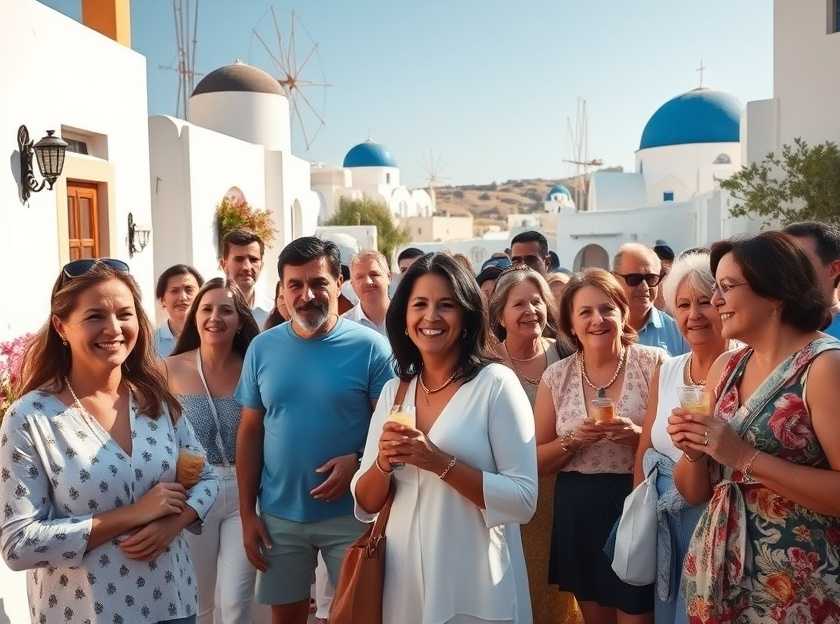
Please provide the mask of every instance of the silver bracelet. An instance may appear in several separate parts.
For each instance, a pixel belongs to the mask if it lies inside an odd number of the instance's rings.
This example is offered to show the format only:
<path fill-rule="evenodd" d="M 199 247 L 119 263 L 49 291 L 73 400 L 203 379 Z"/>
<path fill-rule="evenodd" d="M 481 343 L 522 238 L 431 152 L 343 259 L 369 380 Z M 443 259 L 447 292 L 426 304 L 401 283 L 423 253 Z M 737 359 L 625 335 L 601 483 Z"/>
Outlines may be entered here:
<path fill-rule="evenodd" d="M 456 465 L 457 461 L 456 457 L 452 456 L 451 457 L 448 464 L 444 470 L 440 473 L 439 478 L 444 481 L 446 477 L 453 467 Z"/>

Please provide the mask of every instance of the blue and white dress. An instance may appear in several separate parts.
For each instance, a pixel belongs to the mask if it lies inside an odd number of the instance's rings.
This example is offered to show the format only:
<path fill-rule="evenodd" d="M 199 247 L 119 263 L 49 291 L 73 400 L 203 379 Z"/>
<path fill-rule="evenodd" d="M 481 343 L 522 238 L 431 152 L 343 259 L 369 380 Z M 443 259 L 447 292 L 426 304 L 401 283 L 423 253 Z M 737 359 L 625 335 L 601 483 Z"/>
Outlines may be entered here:
<path fill-rule="evenodd" d="M 158 482 L 174 482 L 179 448 L 202 449 L 186 417 L 173 423 L 166 407 L 156 420 L 140 413 L 132 396 L 129 400 L 132 452 L 130 457 L 95 420 L 47 392 L 33 391 L 20 398 L 7 412 L 0 427 L 0 499 L 4 508 L 0 522 L 0 547 L 4 561 L 12 570 L 25 570 L 32 624 L 53 624 L 106 622 L 116 624 L 151 623 L 190 616 L 196 612 L 197 590 L 189 549 L 184 535 L 179 535 L 157 559 L 148 563 L 127 558 L 115 539 L 86 552 L 94 515 L 134 503 Z M 187 502 L 202 520 L 214 502 L 219 488 L 211 467 L 206 464 L 200 480 L 188 493 Z"/>

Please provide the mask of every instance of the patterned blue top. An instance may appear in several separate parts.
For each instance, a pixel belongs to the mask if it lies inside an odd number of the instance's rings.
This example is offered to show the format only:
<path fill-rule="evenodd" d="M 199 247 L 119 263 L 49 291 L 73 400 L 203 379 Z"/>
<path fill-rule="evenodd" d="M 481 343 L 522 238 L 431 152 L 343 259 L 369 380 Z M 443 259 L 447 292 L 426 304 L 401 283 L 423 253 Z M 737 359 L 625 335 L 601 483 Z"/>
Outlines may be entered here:
<path fill-rule="evenodd" d="M 183 407 L 183 413 L 189 420 L 197 437 L 205 450 L 209 464 L 220 465 L 224 464 L 222 453 L 217 441 L 217 428 L 206 395 L 202 394 L 186 394 L 177 396 Z M 225 455 L 229 464 L 235 464 L 235 445 L 241 414 L 241 407 L 239 402 L 232 397 L 215 397 L 214 401 L 220 422 L 221 434 Z"/>

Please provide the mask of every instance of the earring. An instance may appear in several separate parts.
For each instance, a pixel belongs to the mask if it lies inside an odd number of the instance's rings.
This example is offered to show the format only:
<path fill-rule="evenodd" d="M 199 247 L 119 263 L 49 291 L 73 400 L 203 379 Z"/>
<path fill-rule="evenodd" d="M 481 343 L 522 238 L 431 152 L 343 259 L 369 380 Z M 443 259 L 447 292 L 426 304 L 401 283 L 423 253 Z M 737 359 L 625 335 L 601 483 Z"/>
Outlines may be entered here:
<path fill-rule="evenodd" d="M 408 335 L 407 327 L 404 331 L 404 333 L 407 337 Z"/>

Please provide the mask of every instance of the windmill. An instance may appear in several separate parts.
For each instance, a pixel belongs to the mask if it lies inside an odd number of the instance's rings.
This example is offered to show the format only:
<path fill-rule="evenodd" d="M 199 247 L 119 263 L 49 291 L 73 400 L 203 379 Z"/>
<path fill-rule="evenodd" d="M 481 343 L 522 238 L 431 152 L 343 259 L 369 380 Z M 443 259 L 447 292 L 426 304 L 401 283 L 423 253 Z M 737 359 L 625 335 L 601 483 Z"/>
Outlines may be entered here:
<path fill-rule="evenodd" d="M 429 150 L 427 158 L 424 163 L 424 170 L 426 173 L 426 179 L 428 191 L 432 202 L 431 207 L 433 216 L 436 212 L 436 194 L 435 189 L 441 182 L 450 179 L 440 175 L 443 168 L 443 161 L 438 157 L 436 157 L 433 151 Z"/>
<path fill-rule="evenodd" d="M 191 0 L 172 0 L 173 14 L 175 25 L 177 64 L 166 66 L 158 65 L 159 69 L 171 70 L 178 74 L 178 89 L 176 97 L 176 117 L 186 120 L 188 115 L 188 102 L 195 86 L 195 77 L 204 75 L 195 71 L 197 39 L 198 5 L 200 0 L 194 0 L 194 6 Z"/>
<path fill-rule="evenodd" d="M 567 117 L 567 129 L 572 155 L 570 159 L 564 159 L 563 162 L 575 165 L 576 172 L 573 184 L 575 197 L 575 206 L 577 210 L 584 210 L 583 203 L 588 174 L 591 167 L 600 167 L 604 162 L 600 159 L 589 159 L 589 140 L 587 103 L 585 99 L 578 97 L 577 102 L 577 108 L 573 127 L 571 117 Z"/>
<path fill-rule="evenodd" d="M 290 15 L 287 36 L 281 31 L 278 11 L 271 4 L 263 16 L 252 30 L 252 35 L 249 47 L 249 63 L 265 67 L 277 80 L 284 90 L 289 103 L 292 126 L 299 132 L 308 151 L 325 124 L 326 92 L 331 85 L 326 81 L 320 62 L 319 47 L 294 13 Z"/>

